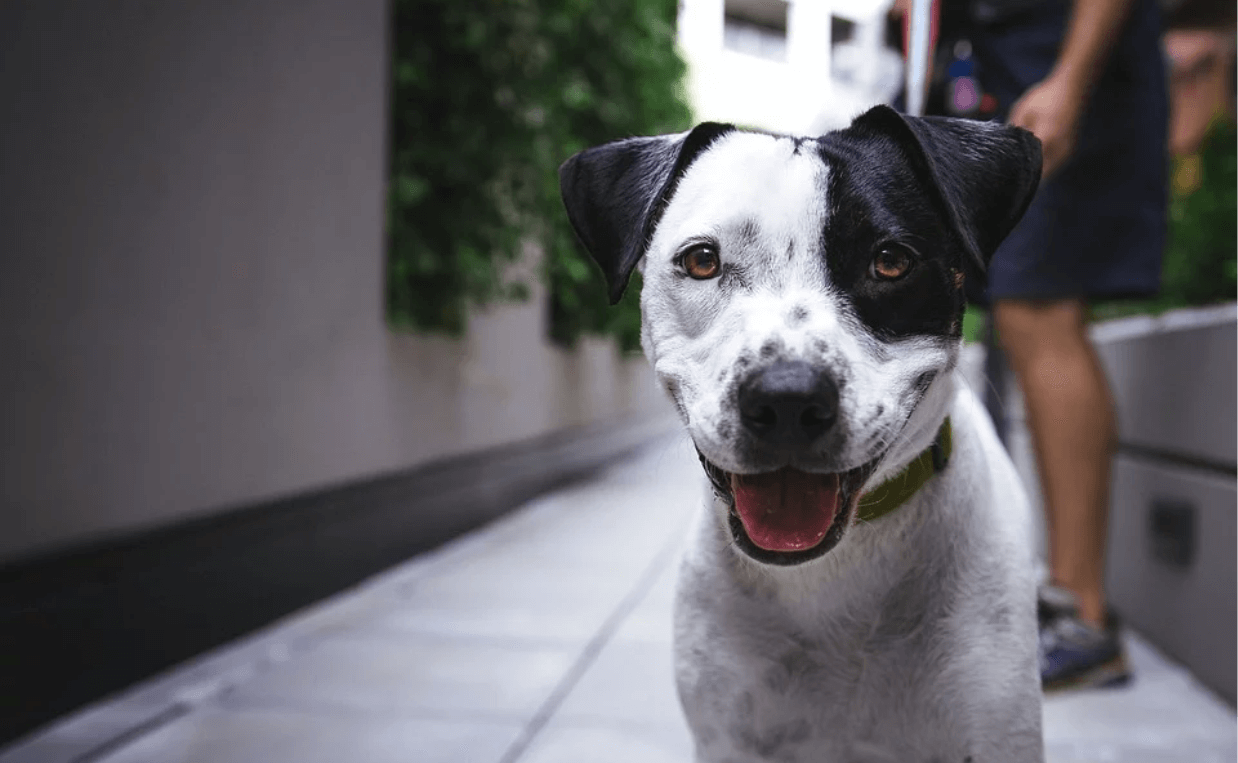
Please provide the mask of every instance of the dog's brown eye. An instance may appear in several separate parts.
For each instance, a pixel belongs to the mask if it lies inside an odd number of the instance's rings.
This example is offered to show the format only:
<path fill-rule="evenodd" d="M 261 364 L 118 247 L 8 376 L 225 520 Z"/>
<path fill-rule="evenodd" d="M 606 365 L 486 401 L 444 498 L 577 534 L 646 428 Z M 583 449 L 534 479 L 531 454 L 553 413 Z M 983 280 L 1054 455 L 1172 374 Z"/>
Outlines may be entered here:
<path fill-rule="evenodd" d="M 720 274 L 721 270 L 720 259 L 716 248 L 711 245 L 696 245 L 682 255 L 682 264 L 687 274 L 694 279 L 702 280 L 714 278 Z"/>
<path fill-rule="evenodd" d="M 906 247 L 896 244 L 887 244 L 881 246 L 874 255 L 870 268 L 870 275 L 879 280 L 895 280 L 901 278 L 907 274 L 913 266 L 914 260 L 912 252 Z"/>

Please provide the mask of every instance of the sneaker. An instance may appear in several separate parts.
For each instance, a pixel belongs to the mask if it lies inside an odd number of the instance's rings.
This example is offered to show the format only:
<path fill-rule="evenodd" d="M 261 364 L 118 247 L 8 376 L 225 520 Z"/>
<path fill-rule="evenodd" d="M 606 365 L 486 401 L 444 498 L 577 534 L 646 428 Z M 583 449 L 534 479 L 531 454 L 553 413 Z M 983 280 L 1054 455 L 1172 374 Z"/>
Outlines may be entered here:
<path fill-rule="evenodd" d="M 1073 597 L 1070 593 L 1051 586 L 1044 586 L 1040 591 L 1038 611 L 1040 616 L 1039 655 L 1043 689 L 1047 693 L 1068 689 L 1085 688 L 1112 688 L 1127 684 L 1131 679 L 1119 637 L 1119 626 L 1117 618 L 1108 612 L 1106 626 L 1102 631 L 1079 619 Z"/>
<path fill-rule="evenodd" d="M 1041 629 L 1061 616 L 1077 616 L 1077 604 L 1074 594 L 1065 589 L 1048 584 L 1044 584 L 1038 587 L 1038 621 Z"/>

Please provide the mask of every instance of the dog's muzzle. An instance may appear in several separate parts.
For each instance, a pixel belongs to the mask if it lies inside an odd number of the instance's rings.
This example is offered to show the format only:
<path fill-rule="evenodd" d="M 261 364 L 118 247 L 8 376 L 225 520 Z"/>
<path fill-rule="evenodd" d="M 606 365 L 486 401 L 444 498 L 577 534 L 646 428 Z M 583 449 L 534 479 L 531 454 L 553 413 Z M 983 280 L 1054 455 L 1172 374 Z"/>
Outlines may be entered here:
<path fill-rule="evenodd" d="M 859 492 L 877 461 L 842 473 L 814 473 L 789 466 L 759 474 L 737 474 L 724 471 L 700 454 L 701 461 L 718 495 L 730 506 L 729 521 L 734 539 L 742 550 L 758 561 L 782 565 L 798 564 L 826 553 L 840 540 Z M 805 453 L 812 453 L 835 427 L 839 412 L 839 388 L 828 371 L 800 361 L 780 361 L 755 372 L 740 385 L 737 395 L 738 414 L 749 440 L 768 458 L 785 463 L 802 461 Z"/>

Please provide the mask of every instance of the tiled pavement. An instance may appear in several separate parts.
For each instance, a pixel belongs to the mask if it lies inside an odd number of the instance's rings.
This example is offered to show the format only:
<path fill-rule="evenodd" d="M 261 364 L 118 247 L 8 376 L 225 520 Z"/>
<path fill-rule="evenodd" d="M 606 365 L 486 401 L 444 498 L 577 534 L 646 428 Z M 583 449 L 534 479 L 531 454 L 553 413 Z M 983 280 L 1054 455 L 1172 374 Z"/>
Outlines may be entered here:
<path fill-rule="evenodd" d="M 671 680 L 670 615 L 676 554 L 701 483 L 693 452 L 682 442 L 664 442 L 590 481 L 541 498 L 485 529 L 389 572 L 355 589 L 56 724 L 0 754 L 0 763 L 684 763 L 692 758 Z M 1138 679 L 1129 689 L 1062 696 L 1045 704 L 1049 763 L 1229 763 L 1238 757 L 1234 711 L 1201 688 L 1190 676 L 1132 634 L 1127 641 Z"/>

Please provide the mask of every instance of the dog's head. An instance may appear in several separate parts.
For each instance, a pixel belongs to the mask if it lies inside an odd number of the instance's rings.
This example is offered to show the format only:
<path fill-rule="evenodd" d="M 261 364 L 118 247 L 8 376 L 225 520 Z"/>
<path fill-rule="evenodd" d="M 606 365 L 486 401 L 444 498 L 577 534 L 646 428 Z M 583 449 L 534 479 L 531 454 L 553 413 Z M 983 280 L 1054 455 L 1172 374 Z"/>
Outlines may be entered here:
<path fill-rule="evenodd" d="M 643 347 L 685 422 L 707 471 L 728 509 L 728 523 L 739 548 L 758 561 L 790 565 L 818 557 L 837 544 L 853 519 L 861 491 L 903 465 L 930 442 L 949 402 L 949 373 L 958 357 L 965 277 L 981 278 L 992 252 L 1022 217 L 1041 176 L 1039 142 L 1018 128 L 964 120 L 905 117 L 883 106 L 859 116 L 849 128 L 816 138 L 793 138 L 741 131 L 727 125 L 704 124 L 685 134 L 624 140 L 587 150 L 570 158 L 560 170 L 563 197 L 572 225 L 607 278 L 612 302 L 620 297 L 634 268 L 642 268 Z"/>

